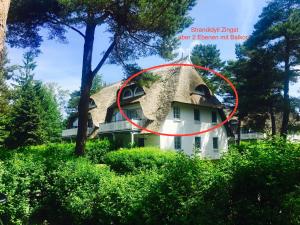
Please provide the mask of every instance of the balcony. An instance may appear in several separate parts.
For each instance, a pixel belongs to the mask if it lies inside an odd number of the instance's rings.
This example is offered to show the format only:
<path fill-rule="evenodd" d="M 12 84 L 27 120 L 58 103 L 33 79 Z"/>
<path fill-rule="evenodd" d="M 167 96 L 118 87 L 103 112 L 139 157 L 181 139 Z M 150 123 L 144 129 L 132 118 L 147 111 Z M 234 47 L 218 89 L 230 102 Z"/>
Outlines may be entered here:
<path fill-rule="evenodd" d="M 241 133 L 240 137 L 242 141 L 243 140 L 258 139 L 262 139 L 266 138 L 266 134 L 262 133 L 258 133 L 256 132 L 254 133 Z M 235 139 L 239 138 L 238 137 L 237 133 L 236 135 L 235 133 Z"/>
<path fill-rule="evenodd" d="M 136 127 L 127 121 L 126 120 L 124 121 L 119 121 L 107 123 L 103 123 L 99 125 L 99 133 L 111 132 L 122 131 L 133 131 L 140 130 L 140 129 Z M 141 120 L 143 119 L 138 120 L 134 119 L 132 121 L 140 126 L 144 126 L 146 120 Z"/>
<path fill-rule="evenodd" d="M 71 129 L 67 129 L 62 131 L 62 137 L 73 137 L 77 135 L 77 128 L 73 128 Z M 90 135 L 93 130 L 93 128 L 88 128 L 87 132 L 89 136 L 89 133 Z"/>

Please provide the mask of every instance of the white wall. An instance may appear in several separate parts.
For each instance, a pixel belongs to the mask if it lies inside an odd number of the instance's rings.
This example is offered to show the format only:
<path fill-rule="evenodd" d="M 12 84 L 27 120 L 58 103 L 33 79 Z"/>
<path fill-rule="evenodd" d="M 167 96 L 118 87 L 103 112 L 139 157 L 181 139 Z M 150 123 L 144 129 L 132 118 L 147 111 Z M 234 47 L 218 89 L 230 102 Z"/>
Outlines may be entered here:
<path fill-rule="evenodd" d="M 181 133 L 192 133 L 202 131 L 214 126 L 211 122 L 211 113 L 213 109 L 203 107 L 199 107 L 185 104 L 177 103 L 172 104 L 180 107 L 180 120 L 174 119 L 173 116 L 173 107 L 170 111 L 160 131 L 160 132 L 165 133 L 172 133 L 176 134 Z M 226 130 L 224 126 L 222 127 L 206 133 L 197 136 L 201 136 L 201 156 L 209 158 L 219 158 L 221 152 L 227 151 L 228 147 L 228 143 Z M 188 136 L 186 137 L 181 137 L 182 149 L 189 155 L 193 153 L 194 143 L 195 136 Z M 164 136 L 160 136 L 160 148 L 165 149 L 174 149 L 174 137 Z M 194 108 L 196 107 L 200 109 L 200 124 L 198 121 L 194 121 Z M 217 152 L 213 148 L 213 137 L 218 137 L 219 144 L 218 142 L 219 148 Z M 218 116 L 217 121 L 219 123 L 222 121 L 219 114 L 217 113 Z"/>

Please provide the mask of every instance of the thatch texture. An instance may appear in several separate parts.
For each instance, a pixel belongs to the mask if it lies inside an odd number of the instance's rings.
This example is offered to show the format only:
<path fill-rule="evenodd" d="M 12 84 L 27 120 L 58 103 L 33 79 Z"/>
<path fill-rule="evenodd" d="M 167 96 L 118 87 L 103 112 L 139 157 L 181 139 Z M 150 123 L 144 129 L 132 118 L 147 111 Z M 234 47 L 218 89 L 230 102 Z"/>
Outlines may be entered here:
<path fill-rule="evenodd" d="M 221 109 L 222 105 L 210 91 L 210 96 L 205 97 L 195 93 L 195 88 L 200 85 L 206 85 L 201 77 L 194 67 L 182 66 L 183 67 L 178 66 L 174 67 L 166 67 L 151 71 L 154 74 L 159 75 L 160 78 L 152 84 L 149 88 L 143 86 L 145 93 L 142 97 L 136 98 L 131 101 L 124 102 L 123 104 L 129 104 L 135 102 L 139 102 L 145 116 L 148 119 L 146 127 L 151 130 L 158 131 L 160 130 L 160 126 L 171 109 L 172 103 L 175 102 L 211 107 Z M 121 82 L 116 83 L 103 89 L 91 97 L 95 102 L 97 106 L 96 108 L 90 111 L 93 119 L 94 125 L 98 127 L 100 123 L 104 123 L 109 108 L 116 107 L 117 92 L 121 86 Z M 183 61 L 178 61 L 175 63 L 182 63 L 191 64 L 191 62 L 185 60 Z"/>

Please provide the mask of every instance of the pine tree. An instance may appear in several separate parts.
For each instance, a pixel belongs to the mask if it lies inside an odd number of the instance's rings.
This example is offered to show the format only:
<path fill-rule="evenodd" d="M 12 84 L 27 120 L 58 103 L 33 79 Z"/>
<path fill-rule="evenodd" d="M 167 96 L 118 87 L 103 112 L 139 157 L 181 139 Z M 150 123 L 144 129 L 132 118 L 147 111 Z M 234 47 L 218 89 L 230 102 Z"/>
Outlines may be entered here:
<path fill-rule="evenodd" d="M 8 134 L 8 132 L 5 128 L 8 123 L 9 109 L 9 100 L 10 94 L 9 89 L 7 84 L 7 80 L 10 78 L 12 70 L 11 67 L 8 67 L 9 60 L 7 58 L 7 54 L 6 50 L 4 50 L 2 59 L 0 61 L 0 146 L 2 145 L 4 141 Z"/>
<path fill-rule="evenodd" d="M 62 118 L 61 114 L 59 110 L 59 105 L 53 92 L 50 88 L 43 84 L 42 82 L 38 81 L 35 85 L 36 92 L 40 102 L 41 108 L 41 122 L 43 133 L 43 143 L 59 141 L 61 137 L 62 127 Z"/>
<path fill-rule="evenodd" d="M 19 76 L 17 76 L 15 80 L 16 82 L 11 113 L 11 117 L 7 128 L 9 131 L 9 135 L 6 141 L 6 145 L 11 148 L 15 148 L 20 146 L 33 145 L 56 141 L 60 139 L 62 127 L 61 115 L 56 97 L 52 89 L 43 84 L 41 81 L 34 80 L 34 70 L 37 66 L 34 60 L 36 54 L 32 52 L 26 52 L 24 55 L 23 65 L 19 67 Z"/>
<path fill-rule="evenodd" d="M 289 116 L 291 109 L 289 91 L 289 84 L 296 79 L 294 78 L 300 75 L 299 71 L 292 68 L 300 63 L 300 53 L 299 49 L 300 41 L 299 37 L 300 35 L 300 0 L 271 0 L 263 10 L 259 17 L 259 21 L 254 26 L 255 29 L 253 33 L 247 41 L 246 44 L 250 49 L 257 48 L 267 48 L 273 51 L 273 53 L 276 58 L 278 66 L 282 68 L 283 74 L 283 98 L 284 96 L 283 115 L 281 129 L 281 135 L 286 138 L 288 130 Z"/>
<path fill-rule="evenodd" d="M 20 146 L 24 146 L 41 144 L 45 138 L 43 129 L 42 128 L 42 109 L 39 98 L 36 91 L 33 79 L 29 78 L 20 88 L 17 92 L 18 92 L 18 97 L 15 101 L 12 108 L 11 113 L 11 119 L 8 127 L 10 131 L 9 135 L 6 141 L 7 147 L 11 148 L 15 148 Z"/>
<path fill-rule="evenodd" d="M 196 45 L 192 50 L 191 59 L 192 63 L 197 65 L 218 71 L 220 71 L 224 66 L 224 61 L 223 63 L 220 57 L 220 51 L 221 50 L 217 49 L 216 45 Z M 218 94 L 220 90 L 220 84 L 222 81 L 222 79 L 220 79 L 216 76 L 206 71 L 198 69 L 199 73 L 203 75 L 202 77 L 206 83 L 212 91 Z"/>

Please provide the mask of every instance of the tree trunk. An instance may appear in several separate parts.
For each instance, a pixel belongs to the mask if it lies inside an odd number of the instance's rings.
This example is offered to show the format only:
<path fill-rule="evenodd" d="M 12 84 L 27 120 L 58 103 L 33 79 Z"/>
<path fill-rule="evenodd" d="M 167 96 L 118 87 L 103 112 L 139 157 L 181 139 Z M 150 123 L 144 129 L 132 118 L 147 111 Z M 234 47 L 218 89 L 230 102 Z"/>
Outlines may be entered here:
<path fill-rule="evenodd" d="M 276 123 L 274 111 L 273 106 L 270 106 L 270 108 L 269 112 L 270 110 L 269 114 L 270 112 L 271 124 L 272 136 L 275 136 L 276 134 Z"/>
<path fill-rule="evenodd" d="M 236 144 L 239 145 L 240 145 L 241 137 L 241 118 L 238 118 L 237 133 L 237 139 Z"/>
<path fill-rule="evenodd" d="M 3 55 L 3 51 L 4 47 L 5 39 L 6 23 L 9 9 L 10 4 L 10 0 L 0 0 L 0 60 L 2 59 Z"/>
<path fill-rule="evenodd" d="M 93 79 L 93 74 L 91 69 L 94 39 L 95 29 L 95 25 L 89 23 L 86 28 L 85 37 L 84 49 L 83 56 L 82 75 L 81 84 L 81 90 L 79 103 L 78 108 L 78 129 L 77 133 L 76 142 L 75 154 L 79 156 L 84 155 L 85 149 L 85 144 L 87 137 L 88 115 L 90 91 Z"/>
<path fill-rule="evenodd" d="M 290 108 L 289 89 L 289 68 L 290 70 L 289 59 L 290 52 L 289 47 L 289 41 L 287 38 L 286 43 L 287 41 L 285 52 L 285 66 L 284 85 L 284 105 L 282 122 L 281 131 L 281 135 L 285 140 L 287 136 L 289 118 Z"/>

